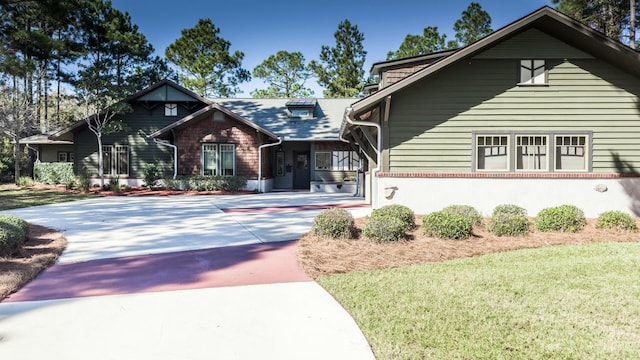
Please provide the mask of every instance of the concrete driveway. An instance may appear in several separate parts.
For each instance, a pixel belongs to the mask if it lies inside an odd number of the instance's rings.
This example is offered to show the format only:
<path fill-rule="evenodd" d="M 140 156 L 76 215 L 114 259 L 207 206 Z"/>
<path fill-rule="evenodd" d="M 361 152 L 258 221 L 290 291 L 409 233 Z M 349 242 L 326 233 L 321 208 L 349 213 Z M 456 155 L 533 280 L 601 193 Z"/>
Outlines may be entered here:
<path fill-rule="evenodd" d="M 57 263 L 24 288 L 0 304 L 0 355 L 13 359 L 34 359 L 47 357 L 73 359 L 372 359 L 373 355 L 364 337 L 348 313 L 327 293 L 300 270 L 295 260 L 295 240 L 310 229 L 313 217 L 326 207 L 337 206 L 350 208 L 357 216 L 369 212 L 360 199 L 338 194 L 274 193 L 258 195 L 220 196 L 112 197 L 7 211 L 34 223 L 62 230 L 70 243 Z"/>

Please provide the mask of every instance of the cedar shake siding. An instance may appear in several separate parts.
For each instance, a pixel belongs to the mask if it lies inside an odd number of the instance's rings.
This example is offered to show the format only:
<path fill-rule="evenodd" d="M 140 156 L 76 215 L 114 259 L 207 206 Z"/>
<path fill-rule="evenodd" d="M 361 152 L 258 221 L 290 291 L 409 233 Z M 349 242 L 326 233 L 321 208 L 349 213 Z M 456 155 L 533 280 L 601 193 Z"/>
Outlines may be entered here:
<path fill-rule="evenodd" d="M 225 115 L 224 120 L 213 120 L 211 115 L 192 122 L 187 126 L 174 130 L 175 143 L 178 149 L 178 174 L 183 175 L 202 175 L 202 144 L 211 143 L 235 144 L 235 175 L 244 177 L 250 180 L 258 177 L 258 148 L 261 144 L 259 133 L 253 128 L 230 118 Z"/>

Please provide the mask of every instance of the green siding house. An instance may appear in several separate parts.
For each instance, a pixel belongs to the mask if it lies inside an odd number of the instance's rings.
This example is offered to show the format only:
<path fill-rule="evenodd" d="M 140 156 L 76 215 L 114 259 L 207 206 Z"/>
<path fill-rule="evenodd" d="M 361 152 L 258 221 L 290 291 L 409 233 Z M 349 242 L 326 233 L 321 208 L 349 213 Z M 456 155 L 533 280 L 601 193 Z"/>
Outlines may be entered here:
<path fill-rule="evenodd" d="M 358 150 L 339 138 L 339 132 L 345 109 L 354 99 L 212 99 L 204 98 L 168 80 L 163 80 L 123 100 L 130 105 L 131 111 L 115 116 L 124 129 L 102 135 L 103 167 L 106 179 L 118 179 L 120 184 L 141 185 L 145 164 L 156 164 L 167 170 L 168 175 L 187 176 L 228 175 L 245 177 L 247 181 L 246 189 L 262 191 L 300 189 L 323 192 L 355 192 L 357 170 L 360 166 Z M 37 152 L 39 161 L 52 162 L 73 162 L 75 173 L 88 175 L 94 183 L 98 183 L 98 153 L 96 136 L 89 130 L 85 121 L 81 121 L 48 136 L 41 135 L 25 138 L 21 142 Z"/>
<path fill-rule="evenodd" d="M 588 216 L 596 216 L 603 211 L 616 209 L 640 215 L 640 57 L 636 51 L 589 28 L 549 7 L 545 7 L 459 50 L 414 59 L 418 66 L 405 59 L 374 64 L 382 79 L 394 79 L 383 72 L 399 73 L 402 68 L 415 70 L 400 80 L 381 84 L 375 93 L 351 105 L 341 130 L 343 137 L 361 146 L 370 161 L 367 193 L 376 208 L 392 203 L 402 203 L 423 214 L 453 204 L 470 204 L 488 215 L 496 205 L 510 203 L 524 206 L 532 216 L 543 208 L 563 204 L 574 204 L 584 209 Z"/>

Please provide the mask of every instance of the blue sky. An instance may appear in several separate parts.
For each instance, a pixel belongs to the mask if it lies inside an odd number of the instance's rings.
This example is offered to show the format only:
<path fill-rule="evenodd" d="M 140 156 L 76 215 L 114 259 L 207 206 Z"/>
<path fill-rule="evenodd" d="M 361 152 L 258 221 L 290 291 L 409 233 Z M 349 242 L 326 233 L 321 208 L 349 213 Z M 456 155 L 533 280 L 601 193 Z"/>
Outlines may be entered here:
<path fill-rule="evenodd" d="M 270 55 L 282 50 L 302 52 L 307 61 L 318 58 L 322 44 L 332 46 L 336 43 L 333 35 L 339 23 L 345 19 L 356 25 L 365 36 L 364 47 L 367 52 L 365 67 L 367 73 L 373 63 L 385 60 L 388 51 L 396 50 L 407 34 L 421 34 L 424 27 L 435 26 L 450 39 L 454 39 L 453 25 L 472 0 L 448 0 L 443 1 L 425 0 L 364 1 L 358 0 L 291 1 L 281 0 L 260 1 L 174 0 L 112 0 L 113 6 L 131 15 L 133 23 L 137 24 L 156 50 L 157 54 L 163 56 L 167 46 L 181 36 L 181 30 L 195 26 L 199 18 L 210 18 L 220 29 L 220 36 L 231 42 L 231 51 L 239 50 L 245 53 L 243 67 L 250 71 Z M 491 15 L 493 30 L 498 29 L 545 5 L 551 5 L 551 0 L 475 0 Z M 259 79 L 241 85 L 242 92 L 236 97 L 249 97 L 253 89 L 266 87 Z M 322 97 L 322 90 L 312 78 L 306 83 L 315 91 L 315 96 Z"/>

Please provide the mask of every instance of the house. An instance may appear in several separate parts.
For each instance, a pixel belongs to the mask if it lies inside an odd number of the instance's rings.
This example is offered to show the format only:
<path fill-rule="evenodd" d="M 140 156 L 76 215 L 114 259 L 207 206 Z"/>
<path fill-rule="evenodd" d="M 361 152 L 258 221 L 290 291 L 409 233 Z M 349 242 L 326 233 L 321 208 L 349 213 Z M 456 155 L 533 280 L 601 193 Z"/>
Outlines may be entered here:
<path fill-rule="evenodd" d="M 345 109 L 354 99 L 210 99 L 204 98 L 168 80 L 163 80 L 123 100 L 130 105 L 132 111 L 118 116 L 124 126 L 123 130 L 103 135 L 104 172 L 107 178 L 117 178 L 121 184 L 141 185 L 144 165 L 156 164 L 172 171 L 174 176 L 206 175 L 223 175 L 242 176 L 247 179 L 246 189 L 263 191 L 301 189 L 315 191 L 355 192 L 356 171 L 360 165 L 357 149 L 339 138 L 339 130 Z M 74 172 L 87 174 L 97 183 L 98 164 L 97 139 L 83 120 L 48 136 L 23 139 L 23 143 L 37 148 L 41 161 L 69 161 L 74 163 Z"/>
<path fill-rule="evenodd" d="M 452 204 L 469 204 L 488 215 L 499 204 L 515 204 L 525 207 L 532 216 L 545 207 L 571 203 L 584 210 L 587 216 L 595 216 L 606 210 L 619 210 L 640 215 L 640 56 L 636 51 L 593 30 L 549 7 L 544 7 L 459 50 L 375 64 L 372 69 L 382 79 L 378 89 L 372 94 L 351 104 L 341 127 L 341 136 L 359 146 L 370 161 L 366 182 L 366 194 L 375 207 L 396 203 L 407 205 L 418 213 L 428 213 Z"/>

